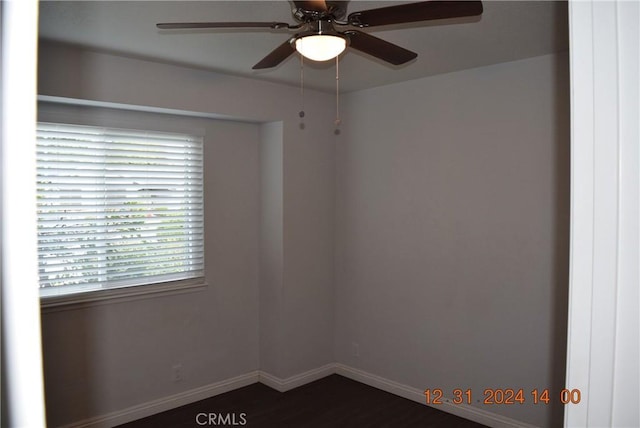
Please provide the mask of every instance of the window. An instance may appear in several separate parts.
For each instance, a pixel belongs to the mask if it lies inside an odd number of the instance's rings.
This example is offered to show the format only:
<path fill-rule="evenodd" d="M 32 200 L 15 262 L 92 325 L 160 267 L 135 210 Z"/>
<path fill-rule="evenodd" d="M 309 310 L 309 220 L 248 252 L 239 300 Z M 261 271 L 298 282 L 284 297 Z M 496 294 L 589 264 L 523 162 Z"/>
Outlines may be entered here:
<path fill-rule="evenodd" d="M 186 135 L 40 122 L 37 127 L 37 199 L 39 281 L 41 298 L 90 291 L 170 282 L 204 277 L 203 187 L 203 169 L 202 138 Z"/>

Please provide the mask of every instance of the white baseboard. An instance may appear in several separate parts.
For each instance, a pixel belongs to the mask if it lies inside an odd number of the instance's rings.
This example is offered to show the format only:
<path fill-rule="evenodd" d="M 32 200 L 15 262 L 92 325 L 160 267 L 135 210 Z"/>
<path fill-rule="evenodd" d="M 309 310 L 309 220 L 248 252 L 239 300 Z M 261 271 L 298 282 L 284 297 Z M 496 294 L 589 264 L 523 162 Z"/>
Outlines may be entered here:
<path fill-rule="evenodd" d="M 127 408 L 123 410 L 92 418 L 66 425 L 60 428 L 109 428 L 143 418 L 208 398 L 255 383 L 259 381 L 259 371 L 254 371 L 249 373 L 225 380 L 207 385 L 187 391 Z"/>
<path fill-rule="evenodd" d="M 341 364 L 335 364 L 335 372 L 340 375 L 362 383 L 407 399 L 426 405 L 424 391 L 392 381 L 370 373 Z M 493 428 L 537 428 L 533 425 L 527 424 L 520 421 L 480 409 L 469 405 L 461 404 L 453 404 L 449 399 L 440 405 L 430 405 L 434 408 Z"/>
<path fill-rule="evenodd" d="M 335 373 L 335 364 L 330 364 L 283 379 L 262 371 L 255 371 L 226 380 L 218 382 L 163 398 L 127 408 L 123 410 L 87 419 L 63 426 L 59 428 L 109 428 L 143 418 L 188 404 L 202 400 L 252 384 L 260 382 L 280 392 L 284 392 L 330 375 Z"/>
<path fill-rule="evenodd" d="M 285 392 L 333 374 L 337 374 L 390 393 L 426 405 L 423 391 L 364 371 L 341 364 L 332 363 L 324 366 L 283 379 L 279 378 L 264 371 L 256 371 L 163 398 L 127 408 L 123 410 L 92 418 L 67 425 L 60 428 L 109 428 L 143 418 L 211 397 L 258 382 L 270 387 L 280 392 Z M 531 425 L 468 405 L 457 405 L 447 400 L 441 405 L 432 405 L 436 409 L 494 428 L 537 428 Z"/>
<path fill-rule="evenodd" d="M 331 363 L 321 367 L 283 379 L 277 377 L 260 370 L 259 379 L 260 382 L 280 392 L 284 392 L 325 377 L 335 373 L 335 364 Z"/>

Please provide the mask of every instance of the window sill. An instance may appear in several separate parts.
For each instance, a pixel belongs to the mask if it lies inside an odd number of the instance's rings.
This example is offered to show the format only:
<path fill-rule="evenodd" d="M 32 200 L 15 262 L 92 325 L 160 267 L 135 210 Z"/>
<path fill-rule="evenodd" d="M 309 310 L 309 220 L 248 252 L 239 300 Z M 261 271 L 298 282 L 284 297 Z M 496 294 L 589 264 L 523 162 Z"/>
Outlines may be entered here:
<path fill-rule="evenodd" d="M 41 297 L 40 302 L 42 312 L 50 312 L 82 308 L 92 306 L 125 302 L 129 301 L 202 291 L 208 286 L 204 278 L 197 278 L 197 279 L 168 282 L 169 283 L 154 284 L 84 292 L 57 296 Z"/>

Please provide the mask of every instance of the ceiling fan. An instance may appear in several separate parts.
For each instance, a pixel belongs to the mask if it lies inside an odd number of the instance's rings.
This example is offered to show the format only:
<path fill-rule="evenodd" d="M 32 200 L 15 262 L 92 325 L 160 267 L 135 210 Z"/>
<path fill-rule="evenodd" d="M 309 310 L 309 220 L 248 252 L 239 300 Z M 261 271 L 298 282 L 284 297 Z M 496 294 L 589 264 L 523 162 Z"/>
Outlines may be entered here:
<path fill-rule="evenodd" d="M 306 1 L 292 1 L 292 14 L 297 23 L 293 24 L 278 22 L 205 22 L 157 23 L 158 29 L 233 29 L 238 28 L 298 31 L 256 64 L 252 69 L 263 69 L 277 66 L 296 51 L 306 58 L 316 61 L 325 61 L 336 57 L 348 47 L 365 53 L 395 65 L 403 64 L 417 57 L 416 53 L 359 30 L 360 28 L 481 15 L 483 11 L 482 1 L 426 1 L 359 11 L 346 15 L 348 1 L 308 0 Z"/>

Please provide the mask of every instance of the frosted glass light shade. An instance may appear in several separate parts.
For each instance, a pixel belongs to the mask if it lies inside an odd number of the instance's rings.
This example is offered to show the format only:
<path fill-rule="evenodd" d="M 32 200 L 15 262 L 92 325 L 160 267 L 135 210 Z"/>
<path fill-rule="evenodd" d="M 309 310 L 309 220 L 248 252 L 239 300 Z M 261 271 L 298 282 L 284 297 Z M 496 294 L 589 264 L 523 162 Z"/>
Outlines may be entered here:
<path fill-rule="evenodd" d="M 326 61 L 336 57 L 346 49 L 346 40 L 342 37 L 331 35 L 322 35 L 312 35 L 299 38 L 295 41 L 296 50 L 306 58 L 316 61 Z"/>

